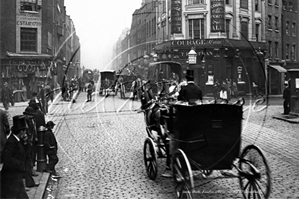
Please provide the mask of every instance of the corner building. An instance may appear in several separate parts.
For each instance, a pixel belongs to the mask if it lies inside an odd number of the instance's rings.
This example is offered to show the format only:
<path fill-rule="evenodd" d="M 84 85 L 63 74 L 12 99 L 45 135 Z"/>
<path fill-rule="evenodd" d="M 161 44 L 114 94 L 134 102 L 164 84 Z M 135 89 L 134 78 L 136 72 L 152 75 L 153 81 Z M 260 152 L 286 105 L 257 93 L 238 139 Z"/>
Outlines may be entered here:
<path fill-rule="evenodd" d="M 220 82 L 229 79 L 237 82 L 238 90 L 242 93 L 249 93 L 253 82 L 259 85 L 261 92 L 265 92 L 265 71 L 264 54 L 266 53 L 265 32 L 265 1 L 261 0 L 257 1 L 253 0 L 166 0 L 164 5 L 162 2 L 158 7 L 157 26 L 157 38 L 164 38 L 157 42 L 154 48 L 156 52 L 159 56 L 159 60 L 170 60 L 180 62 L 183 66 L 186 72 L 194 75 L 195 81 L 202 89 L 205 94 L 212 94 L 213 85 L 216 80 Z M 187 64 L 188 54 L 192 47 L 197 53 L 196 64 Z M 164 26 L 160 24 L 166 18 Z M 164 31 L 160 31 L 159 28 L 164 27 Z"/>

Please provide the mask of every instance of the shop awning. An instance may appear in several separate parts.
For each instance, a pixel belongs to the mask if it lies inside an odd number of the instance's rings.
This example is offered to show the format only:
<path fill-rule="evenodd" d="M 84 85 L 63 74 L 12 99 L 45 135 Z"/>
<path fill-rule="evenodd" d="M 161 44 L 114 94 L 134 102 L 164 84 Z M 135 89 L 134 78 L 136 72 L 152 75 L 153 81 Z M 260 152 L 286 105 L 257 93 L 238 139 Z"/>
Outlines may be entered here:
<path fill-rule="evenodd" d="M 287 72 L 287 70 L 279 65 L 267 65 L 277 70 L 278 72 L 283 73 Z"/>
<path fill-rule="evenodd" d="M 7 56 L 13 58 L 34 58 L 49 59 L 53 58 L 53 56 L 48 54 L 37 54 L 21 53 L 15 53 L 6 51 Z"/>

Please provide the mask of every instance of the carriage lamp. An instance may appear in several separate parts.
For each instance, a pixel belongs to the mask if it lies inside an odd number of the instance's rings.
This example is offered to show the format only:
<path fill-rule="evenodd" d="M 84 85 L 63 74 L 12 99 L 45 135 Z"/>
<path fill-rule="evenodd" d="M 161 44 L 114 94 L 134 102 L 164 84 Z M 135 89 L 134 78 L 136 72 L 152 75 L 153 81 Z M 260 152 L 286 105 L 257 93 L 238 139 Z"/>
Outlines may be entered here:
<path fill-rule="evenodd" d="M 197 53 L 195 51 L 193 47 L 189 52 L 188 55 L 188 63 L 191 64 L 196 64 Z"/>

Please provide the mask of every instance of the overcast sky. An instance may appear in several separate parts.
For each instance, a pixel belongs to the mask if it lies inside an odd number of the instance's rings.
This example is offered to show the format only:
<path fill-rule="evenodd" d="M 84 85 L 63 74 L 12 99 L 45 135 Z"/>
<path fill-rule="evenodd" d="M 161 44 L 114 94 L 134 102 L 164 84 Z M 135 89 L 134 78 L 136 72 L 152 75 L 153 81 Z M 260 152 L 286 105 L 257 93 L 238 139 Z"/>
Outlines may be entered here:
<path fill-rule="evenodd" d="M 81 66 L 92 69 L 104 69 L 108 67 L 103 65 L 104 55 L 106 50 L 112 51 L 112 45 L 116 42 L 122 31 L 126 27 L 130 28 L 131 25 L 132 15 L 135 10 L 140 8 L 142 0 L 71 0 L 65 0 L 66 11 L 73 21 L 76 29 L 76 34 L 80 37 L 81 51 Z"/>

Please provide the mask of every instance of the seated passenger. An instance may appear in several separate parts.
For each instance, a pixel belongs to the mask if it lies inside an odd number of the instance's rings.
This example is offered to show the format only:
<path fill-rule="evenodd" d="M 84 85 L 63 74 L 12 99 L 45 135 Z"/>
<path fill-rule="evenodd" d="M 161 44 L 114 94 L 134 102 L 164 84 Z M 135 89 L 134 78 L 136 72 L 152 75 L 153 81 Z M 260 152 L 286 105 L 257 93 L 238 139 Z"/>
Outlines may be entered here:
<path fill-rule="evenodd" d="M 193 104 L 198 100 L 200 100 L 202 102 L 203 97 L 202 96 L 202 92 L 200 88 L 194 83 L 194 77 L 192 76 L 186 76 L 187 81 L 187 85 L 186 86 L 182 86 L 179 93 L 178 98 L 178 100 L 185 101 L 186 101 Z"/>

